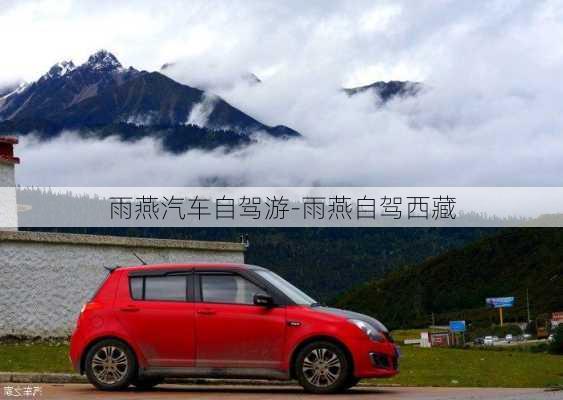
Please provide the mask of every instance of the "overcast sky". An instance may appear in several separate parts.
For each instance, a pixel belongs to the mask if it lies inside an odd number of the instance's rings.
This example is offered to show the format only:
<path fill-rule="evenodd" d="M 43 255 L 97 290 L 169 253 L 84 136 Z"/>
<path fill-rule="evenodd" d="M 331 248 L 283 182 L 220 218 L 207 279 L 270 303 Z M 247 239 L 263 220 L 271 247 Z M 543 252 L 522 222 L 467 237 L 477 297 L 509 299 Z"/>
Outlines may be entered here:
<path fill-rule="evenodd" d="M 111 139 L 94 143 L 76 138 L 70 133 L 48 144 L 25 139 L 17 150 L 23 160 L 17 172 L 21 184 L 84 185 L 189 185 L 206 183 L 216 178 L 232 183 L 262 185 L 562 185 L 563 155 L 563 119 L 561 110 L 563 59 L 563 3 L 559 1 L 189 1 L 37 1 L 0 1 L 0 49 L 2 56 L 0 85 L 23 79 L 35 80 L 57 61 L 70 59 L 79 64 L 100 47 L 112 51 L 124 65 L 153 71 L 166 62 L 178 62 L 167 74 L 184 83 L 208 88 L 239 108 L 269 125 L 285 124 L 301 132 L 306 139 L 294 143 L 263 142 L 235 153 L 193 151 L 179 157 L 161 153 L 157 144 L 148 140 L 135 144 L 122 144 Z M 337 90 L 340 86 L 352 86 L 390 79 L 422 81 L 426 90 L 415 98 L 394 101 L 378 110 L 368 94 L 349 99 Z M 236 80 L 245 72 L 254 72 L 265 82 L 251 87 Z"/>
<path fill-rule="evenodd" d="M 440 48 L 424 48 L 441 34 L 460 24 L 470 26 L 483 23 L 478 20 L 483 8 L 463 9 L 451 2 L 434 2 L 431 8 L 384 1 L 217 1 L 87 1 L 49 0 L 45 1 L 0 1 L 0 35 L 11 40 L 3 40 L 2 79 L 35 79 L 62 58 L 82 62 L 96 49 L 105 48 L 115 53 L 124 64 L 150 70 L 158 69 L 165 62 L 196 59 L 198 63 L 219 64 L 222 69 L 252 70 L 262 76 L 298 69 L 306 73 L 323 70 L 329 72 L 332 80 L 354 84 L 389 78 L 422 79 L 427 71 L 423 57 L 439 54 Z M 435 27 L 425 27 L 420 23 L 424 20 Z M 441 23 L 448 23 L 442 29 L 435 29 Z"/>

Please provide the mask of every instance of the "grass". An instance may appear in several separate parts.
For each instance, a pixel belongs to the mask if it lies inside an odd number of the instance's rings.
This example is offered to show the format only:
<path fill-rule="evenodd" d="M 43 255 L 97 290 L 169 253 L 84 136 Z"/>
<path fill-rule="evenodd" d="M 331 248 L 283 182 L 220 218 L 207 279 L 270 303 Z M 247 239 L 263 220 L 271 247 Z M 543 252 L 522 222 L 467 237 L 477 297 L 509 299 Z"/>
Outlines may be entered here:
<path fill-rule="evenodd" d="M 550 387 L 563 385 L 563 356 L 550 355 L 545 353 L 533 353 L 529 351 L 530 344 L 517 347 L 508 347 L 457 349 L 451 348 L 421 348 L 417 346 L 403 344 L 405 339 L 411 339 L 420 338 L 420 333 L 429 329 L 393 330 L 392 335 L 397 343 L 401 346 L 400 375 L 387 380 L 373 380 L 372 383 L 381 384 L 398 384 L 408 386 L 495 387 Z"/>
<path fill-rule="evenodd" d="M 391 379 L 367 381 L 376 384 L 398 384 L 408 386 L 448 386 L 471 387 L 542 387 L 563 386 L 563 356 L 557 356 L 544 353 L 537 354 L 519 351 L 496 351 L 472 349 L 456 349 L 438 348 L 428 349 L 402 345 L 401 349 L 402 355 L 400 362 L 401 374 Z M 64 342 L 29 342 L 0 343 L 0 371 L 21 372 L 73 372 L 68 357 L 68 345 Z M 403 335 L 408 338 L 417 337 L 410 331 Z M 399 340 L 401 332 L 394 332 L 394 336 Z"/>
<path fill-rule="evenodd" d="M 0 371 L 11 372 L 45 372 L 66 373 L 73 372 L 71 364 L 68 355 L 68 345 L 64 343 L 46 343 L 25 342 L 21 343 L 0 343 Z"/>
<path fill-rule="evenodd" d="M 473 349 L 435 348 L 421 348 L 414 346 L 401 346 L 402 356 L 400 360 L 400 375 L 387 380 L 371 380 L 377 384 L 398 384 L 408 386 L 495 387 L 551 387 L 563 385 L 563 356 L 557 356 L 544 353 L 537 354 L 518 351 L 493 351 Z"/>

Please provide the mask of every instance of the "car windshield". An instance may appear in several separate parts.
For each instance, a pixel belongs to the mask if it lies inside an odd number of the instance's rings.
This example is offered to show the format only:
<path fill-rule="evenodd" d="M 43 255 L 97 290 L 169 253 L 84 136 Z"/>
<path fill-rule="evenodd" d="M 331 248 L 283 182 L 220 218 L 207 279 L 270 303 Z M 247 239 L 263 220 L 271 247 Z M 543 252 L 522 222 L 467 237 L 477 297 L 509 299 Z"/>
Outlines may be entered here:
<path fill-rule="evenodd" d="M 270 271 L 266 270 L 255 270 L 255 272 L 284 293 L 288 297 L 295 303 L 301 305 L 313 305 L 318 304 L 316 301 L 299 289 L 278 275 Z"/>

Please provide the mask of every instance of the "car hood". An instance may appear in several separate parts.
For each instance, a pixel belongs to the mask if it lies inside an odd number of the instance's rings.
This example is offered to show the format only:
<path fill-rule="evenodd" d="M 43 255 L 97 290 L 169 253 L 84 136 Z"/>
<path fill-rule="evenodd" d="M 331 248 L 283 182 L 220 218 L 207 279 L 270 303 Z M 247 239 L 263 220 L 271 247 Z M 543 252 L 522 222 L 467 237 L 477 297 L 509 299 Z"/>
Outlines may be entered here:
<path fill-rule="evenodd" d="M 358 313 L 352 311 L 335 308 L 329 307 L 320 306 L 316 306 L 312 309 L 320 312 L 324 312 L 343 317 L 347 319 L 354 319 L 362 321 L 372 326 L 381 332 L 388 333 L 388 329 L 378 320 L 364 314 Z"/>

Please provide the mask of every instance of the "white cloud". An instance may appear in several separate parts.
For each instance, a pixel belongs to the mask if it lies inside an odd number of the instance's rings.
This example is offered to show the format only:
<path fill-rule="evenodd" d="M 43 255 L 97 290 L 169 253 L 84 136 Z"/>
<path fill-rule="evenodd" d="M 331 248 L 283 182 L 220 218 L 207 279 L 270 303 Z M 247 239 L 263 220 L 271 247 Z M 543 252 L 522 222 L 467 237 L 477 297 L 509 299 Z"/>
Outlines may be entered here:
<path fill-rule="evenodd" d="M 216 104 L 219 98 L 215 95 L 208 93 L 204 93 L 202 101 L 194 106 L 190 112 L 186 124 L 195 125 L 201 127 L 206 127 L 208 122 L 209 117 L 213 111 Z"/>
<path fill-rule="evenodd" d="M 399 19 L 401 12 L 400 6 L 396 5 L 386 5 L 382 6 L 377 6 L 360 17 L 360 28 L 365 31 L 370 32 L 387 32 L 392 28 L 391 23 L 401 23 Z"/>
<path fill-rule="evenodd" d="M 256 118 L 270 125 L 285 124 L 305 134 L 305 140 L 288 142 L 263 142 L 234 153 L 193 151 L 177 157 L 160 152 L 151 140 L 123 144 L 110 140 L 95 143 L 66 137 L 42 145 L 25 140 L 16 151 L 24 158 L 18 169 L 19 183 L 63 185 L 179 185 L 204 183 L 216 178 L 234 183 L 261 185 L 560 185 L 563 162 L 563 118 L 559 108 L 563 89 L 560 81 L 563 59 L 559 38 L 563 36 L 563 5 L 562 1 L 510 2 L 502 1 L 478 2 L 443 1 L 431 3 L 374 1 L 248 2 L 167 2 L 160 7 L 122 3 L 110 9 L 110 1 L 97 7 L 66 3 L 56 12 L 38 3 L 15 3 L 0 15 L 0 36 L 24 22 L 31 28 L 22 36 L 2 44 L 3 54 L 10 54 L 0 80 L 21 71 L 42 71 L 60 58 L 83 57 L 97 47 L 112 48 L 124 63 L 155 70 L 165 61 L 180 61 L 169 74 L 187 84 L 220 83 L 215 89 L 222 97 Z M 348 98 L 337 90 L 344 84 L 365 84 L 375 79 L 423 79 L 426 90 L 415 98 L 393 102 L 376 112 L 369 94 Z M 261 85 L 228 84 L 245 72 L 268 71 Z M 32 41 L 50 26 L 56 33 Z M 373 22 L 386 29 L 368 29 Z M 100 22 L 104 32 L 93 29 Z M 127 21 L 128 31 L 118 21 Z"/>

